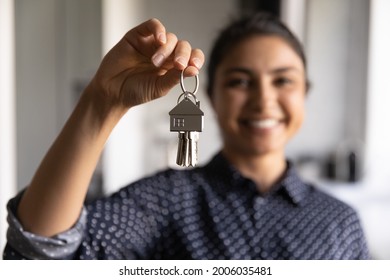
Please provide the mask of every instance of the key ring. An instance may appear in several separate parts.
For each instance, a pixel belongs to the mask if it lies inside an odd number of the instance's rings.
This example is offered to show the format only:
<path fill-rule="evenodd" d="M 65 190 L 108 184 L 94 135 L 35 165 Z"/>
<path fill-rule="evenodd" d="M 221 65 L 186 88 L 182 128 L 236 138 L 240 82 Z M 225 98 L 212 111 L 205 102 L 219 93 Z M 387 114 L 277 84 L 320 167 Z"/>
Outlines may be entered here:
<path fill-rule="evenodd" d="M 186 94 L 191 93 L 193 95 L 195 95 L 198 90 L 199 86 L 199 80 L 198 75 L 193 76 L 195 77 L 195 88 L 193 92 L 190 92 L 185 89 L 184 84 L 184 74 L 185 70 L 189 67 L 186 67 L 181 73 L 180 81 L 180 85 L 183 92 L 184 93 L 188 93 Z"/>
<path fill-rule="evenodd" d="M 181 98 L 184 96 L 184 99 L 189 99 L 188 95 L 189 96 L 191 96 L 194 100 L 196 105 L 197 103 L 198 105 L 198 100 L 195 95 L 194 93 L 188 92 L 184 92 L 178 97 L 177 104 L 179 103 Z"/>

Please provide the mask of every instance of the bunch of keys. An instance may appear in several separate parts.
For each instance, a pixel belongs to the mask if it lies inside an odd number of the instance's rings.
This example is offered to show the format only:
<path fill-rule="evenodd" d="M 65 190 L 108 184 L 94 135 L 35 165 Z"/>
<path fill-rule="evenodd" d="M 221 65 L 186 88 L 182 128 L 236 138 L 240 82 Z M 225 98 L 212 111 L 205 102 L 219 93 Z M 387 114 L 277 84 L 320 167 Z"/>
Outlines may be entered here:
<path fill-rule="evenodd" d="M 183 92 L 179 97 L 177 101 L 177 105 L 169 112 L 170 118 L 170 131 L 174 131 L 178 132 L 178 139 L 179 137 L 176 163 L 180 166 L 188 167 L 190 166 L 195 167 L 198 160 L 198 144 L 199 134 L 203 129 L 203 122 L 204 114 L 200 108 L 200 103 L 195 96 L 199 86 L 199 79 L 197 74 L 195 77 L 195 88 L 193 92 L 187 91 L 184 86 L 184 69 L 181 74 L 180 85 Z"/>

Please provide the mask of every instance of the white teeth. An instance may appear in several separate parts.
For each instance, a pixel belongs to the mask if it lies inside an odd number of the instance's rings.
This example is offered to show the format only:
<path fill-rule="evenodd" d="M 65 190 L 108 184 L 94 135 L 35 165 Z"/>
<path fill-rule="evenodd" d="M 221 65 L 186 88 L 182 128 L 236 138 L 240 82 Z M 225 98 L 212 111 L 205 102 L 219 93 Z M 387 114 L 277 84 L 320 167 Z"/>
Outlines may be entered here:
<path fill-rule="evenodd" d="M 251 124 L 252 125 L 259 128 L 271 128 L 277 125 L 278 123 L 279 122 L 275 119 L 263 119 L 265 120 L 253 121 L 250 122 Z"/>

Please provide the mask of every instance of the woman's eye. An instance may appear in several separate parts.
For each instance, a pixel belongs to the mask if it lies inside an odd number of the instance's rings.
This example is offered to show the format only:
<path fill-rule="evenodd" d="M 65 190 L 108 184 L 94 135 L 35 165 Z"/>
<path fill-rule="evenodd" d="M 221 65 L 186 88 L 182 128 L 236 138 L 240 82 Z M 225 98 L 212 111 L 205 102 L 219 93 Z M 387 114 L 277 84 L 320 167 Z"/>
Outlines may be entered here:
<path fill-rule="evenodd" d="M 247 79 L 240 79 L 236 78 L 238 79 L 232 79 L 227 81 L 227 87 L 236 88 L 240 87 L 241 88 L 246 88 L 250 86 L 250 81 Z"/>
<path fill-rule="evenodd" d="M 292 80 L 285 77 L 281 77 L 274 80 L 274 85 L 278 87 L 281 87 L 292 84 L 293 81 Z"/>

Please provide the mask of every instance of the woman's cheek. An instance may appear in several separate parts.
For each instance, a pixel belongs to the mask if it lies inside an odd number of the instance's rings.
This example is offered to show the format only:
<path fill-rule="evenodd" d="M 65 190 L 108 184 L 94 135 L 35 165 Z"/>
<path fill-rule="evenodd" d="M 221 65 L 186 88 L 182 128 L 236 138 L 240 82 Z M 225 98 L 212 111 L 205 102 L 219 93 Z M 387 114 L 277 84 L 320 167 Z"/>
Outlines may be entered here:
<path fill-rule="evenodd" d="M 304 97 L 303 97 L 298 94 L 293 96 L 292 96 L 290 100 L 288 102 L 288 106 L 290 107 L 290 111 L 289 109 L 292 118 L 296 120 L 294 121 L 298 123 L 296 124 L 300 127 L 303 121 L 305 113 L 305 109 L 304 104 L 305 106 L 305 101 Z"/>

